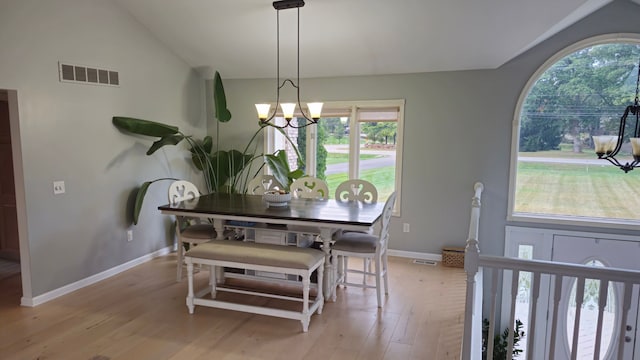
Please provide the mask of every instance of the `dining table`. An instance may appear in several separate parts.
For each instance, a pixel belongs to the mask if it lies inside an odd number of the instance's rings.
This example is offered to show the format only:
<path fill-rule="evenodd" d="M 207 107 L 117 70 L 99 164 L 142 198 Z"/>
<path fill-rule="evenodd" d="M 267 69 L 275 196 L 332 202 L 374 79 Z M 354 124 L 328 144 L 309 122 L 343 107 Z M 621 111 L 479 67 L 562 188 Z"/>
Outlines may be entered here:
<path fill-rule="evenodd" d="M 355 231 L 370 231 L 381 218 L 383 213 L 384 203 L 366 203 L 358 201 L 342 201 L 331 199 L 311 199 L 293 198 L 285 204 L 279 203 L 274 206 L 264 200 L 262 195 L 219 193 L 212 193 L 179 202 L 173 205 L 169 204 L 157 207 L 162 213 L 169 215 L 195 217 L 210 220 L 215 228 L 218 238 L 223 240 L 225 225 L 229 222 L 239 222 L 277 224 L 295 227 L 312 227 L 319 230 L 314 240 L 321 243 L 320 249 L 325 253 L 324 279 L 323 290 L 325 299 L 331 299 L 335 301 L 336 277 L 336 264 L 331 261 L 331 250 L 332 236 L 335 232 L 348 230 Z"/>

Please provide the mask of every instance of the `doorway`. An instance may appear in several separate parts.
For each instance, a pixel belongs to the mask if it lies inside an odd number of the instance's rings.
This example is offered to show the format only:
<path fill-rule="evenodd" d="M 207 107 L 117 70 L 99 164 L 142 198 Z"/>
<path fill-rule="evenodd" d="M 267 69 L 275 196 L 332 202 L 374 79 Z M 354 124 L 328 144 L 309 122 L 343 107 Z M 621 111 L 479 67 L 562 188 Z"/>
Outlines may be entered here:
<path fill-rule="evenodd" d="M 19 249 L 19 243 L 17 219 L 15 189 L 10 124 L 8 96 L 6 91 L 0 91 L 0 200 L 0 260 L 3 264 L 13 262 L 19 263 L 20 258 Z M 11 268 L 5 264 L 1 269 Z"/>
<path fill-rule="evenodd" d="M 573 263 L 599 267 L 611 267 L 636 270 L 640 270 L 640 264 L 637 259 L 640 254 L 640 245 L 636 242 L 621 240 L 583 237 L 579 236 L 556 235 L 554 239 L 552 261 Z M 596 335 L 595 323 L 597 323 L 599 298 L 600 294 L 600 280 L 586 279 L 585 288 L 581 311 L 579 330 L 580 345 L 577 352 L 577 359 L 594 359 L 594 342 Z M 622 317 L 622 295 L 624 291 L 622 284 L 608 284 L 607 299 L 603 317 L 602 338 L 599 359 L 623 359 L 617 353 L 617 344 L 619 340 L 614 335 L 619 328 Z M 566 357 L 570 354 L 571 348 L 570 340 L 573 335 L 573 327 L 576 309 L 576 279 L 564 279 L 562 293 L 571 293 L 570 297 L 563 298 L 559 305 L 560 313 L 567 315 L 559 318 L 560 340 L 556 349 L 556 358 Z M 629 312 L 626 333 L 622 335 L 625 339 L 624 359 L 632 359 L 637 323 L 637 308 L 632 306 Z M 633 290 L 631 296 L 631 304 L 638 304 L 638 290 Z"/>
<path fill-rule="evenodd" d="M 582 232 L 512 226 L 506 226 L 505 242 L 505 256 L 521 258 L 580 264 L 597 267 L 608 267 L 635 270 L 640 270 L 640 242 L 636 236 Z M 603 312 L 603 323 L 599 359 L 637 359 L 640 354 L 640 342 L 636 338 L 637 330 L 640 325 L 640 317 L 639 290 L 636 285 L 630 293 L 630 306 L 625 332 L 621 335 L 624 339 L 624 356 L 619 356 L 617 345 L 619 339 L 617 333 L 621 329 L 623 296 L 622 284 L 610 283 L 606 290 L 600 291 L 600 281 L 592 279 L 585 279 L 584 293 L 580 309 L 579 339 L 576 359 L 594 359 L 598 306 L 601 294 L 606 294 L 606 306 Z M 567 358 L 572 346 L 568 340 L 573 338 L 574 321 L 576 312 L 576 278 L 567 277 L 563 280 L 561 293 L 570 295 L 563 296 L 558 307 L 559 318 L 555 357 L 559 359 Z M 540 295 L 537 302 L 538 308 L 536 324 L 547 324 L 546 334 L 551 334 L 551 323 L 547 317 L 553 302 L 552 285 L 547 275 L 540 278 Z M 521 320 L 525 325 L 529 323 L 531 273 L 521 272 L 518 281 L 518 295 L 516 299 L 516 318 Z M 536 336 L 533 345 L 534 352 L 550 348 L 550 336 Z M 509 282 L 503 286 L 503 304 L 510 302 L 511 287 Z M 526 357 L 526 345 L 527 337 L 525 337 L 520 349 L 525 349 L 521 356 Z M 502 318 L 508 319 L 508 307 L 503 309 Z"/>
<path fill-rule="evenodd" d="M 21 140 L 20 136 L 17 91 L 0 89 L 0 249 L 0 265 L 7 271 L 6 276 L 0 275 L 0 291 L 3 295 L 1 304 L 21 305 L 28 305 L 31 301 L 30 262 L 26 237 L 26 206 L 24 188 L 24 177 L 22 163 Z"/>

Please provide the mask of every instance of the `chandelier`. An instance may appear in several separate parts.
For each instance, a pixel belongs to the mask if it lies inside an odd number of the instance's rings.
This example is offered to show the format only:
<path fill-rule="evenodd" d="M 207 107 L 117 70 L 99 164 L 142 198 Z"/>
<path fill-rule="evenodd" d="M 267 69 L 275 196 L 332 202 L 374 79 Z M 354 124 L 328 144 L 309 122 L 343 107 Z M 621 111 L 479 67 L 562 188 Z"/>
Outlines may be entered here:
<path fill-rule="evenodd" d="M 620 120 L 618 135 L 609 135 L 593 136 L 595 151 L 599 159 L 603 159 L 607 160 L 627 173 L 640 165 L 640 124 L 639 120 L 640 116 L 639 93 L 640 83 L 640 64 L 639 62 L 635 93 L 635 97 L 633 105 L 627 106 Z M 630 134 L 629 139 L 632 149 L 633 161 L 622 164 L 616 157 L 620 150 L 625 139 L 625 134 L 626 124 L 629 114 L 633 115 L 635 119 L 633 134 Z"/>
<path fill-rule="evenodd" d="M 300 39 L 299 35 L 300 29 L 300 22 L 299 18 L 300 8 L 305 4 L 303 0 L 282 0 L 273 2 L 273 6 L 277 11 L 277 94 L 275 107 L 272 114 L 270 111 L 271 104 L 255 104 L 258 113 L 258 117 L 262 125 L 269 125 L 281 128 L 289 127 L 298 128 L 304 127 L 312 124 L 316 124 L 320 117 L 323 103 L 317 102 L 307 103 L 308 113 L 305 113 L 304 109 L 300 101 L 300 90 L 299 85 L 300 75 L 300 64 L 299 66 L 300 53 L 299 49 L 300 45 Z M 280 46 L 279 31 L 280 27 L 279 20 L 279 10 L 296 8 L 298 12 L 297 17 L 297 75 L 296 82 L 290 79 L 285 79 L 280 83 Z M 294 123 L 292 121 L 296 107 L 296 103 L 280 103 L 280 90 L 288 83 L 296 89 L 297 98 L 297 105 L 303 118 L 307 120 L 302 125 L 300 122 Z M 279 125 L 272 121 L 275 117 L 279 106 L 281 107 L 283 116 L 286 121 L 286 125 Z"/>

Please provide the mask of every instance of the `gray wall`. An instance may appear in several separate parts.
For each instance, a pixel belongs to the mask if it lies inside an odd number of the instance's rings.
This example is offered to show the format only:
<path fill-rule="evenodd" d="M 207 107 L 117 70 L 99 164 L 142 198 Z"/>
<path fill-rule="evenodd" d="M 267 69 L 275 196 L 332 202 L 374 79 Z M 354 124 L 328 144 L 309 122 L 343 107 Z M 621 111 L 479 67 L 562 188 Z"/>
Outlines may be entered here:
<path fill-rule="evenodd" d="M 504 228 L 507 214 L 512 122 L 518 98 L 529 78 L 553 54 L 574 43 L 589 37 L 609 33 L 633 32 L 640 33 L 640 24 L 637 20 L 640 10 L 637 6 L 625 0 L 614 2 L 496 70 L 465 71 L 382 76 L 307 79 L 302 82 L 302 98 L 332 100 L 406 99 L 405 118 L 401 217 L 392 219 L 390 249 L 438 254 L 443 246 L 464 245 L 467 235 L 473 183 L 480 180 L 485 186 L 480 228 L 481 252 L 502 255 L 504 246 Z M 225 80 L 229 106 L 235 116 L 232 122 L 223 125 L 221 130 L 230 143 L 244 144 L 248 133 L 257 126 L 253 104 L 275 96 L 274 80 Z M 411 223 L 411 233 L 403 233 L 401 223 Z M 589 228 L 585 231 L 604 231 L 604 229 Z"/>
<path fill-rule="evenodd" d="M 168 246 L 167 219 L 154 209 L 159 203 L 166 203 L 166 183 L 152 188 L 139 225 L 133 228 L 135 241 L 126 242 L 126 231 L 130 225 L 124 210 L 131 190 L 145 180 L 164 176 L 191 177 L 191 170 L 181 158 L 186 153 L 173 150 L 163 151 L 152 157 L 144 156 L 150 141 L 119 133 L 110 122 L 113 115 L 133 116 L 173 123 L 191 133 L 204 134 L 206 122 L 203 112 L 203 80 L 177 56 L 171 53 L 133 18 L 110 1 L 100 0 L 10 0 L 0 3 L 0 89 L 17 89 L 25 182 L 27 233 L 31 262 L 32 295 L 36 296 L 119 265 Z M 58 61 L 115 69 L 120 72 L 121 87 L 112 87 L 63 83 L 58 81 Z M 66 194 L 53 196 L 53 180 L 65 180 Z"/>

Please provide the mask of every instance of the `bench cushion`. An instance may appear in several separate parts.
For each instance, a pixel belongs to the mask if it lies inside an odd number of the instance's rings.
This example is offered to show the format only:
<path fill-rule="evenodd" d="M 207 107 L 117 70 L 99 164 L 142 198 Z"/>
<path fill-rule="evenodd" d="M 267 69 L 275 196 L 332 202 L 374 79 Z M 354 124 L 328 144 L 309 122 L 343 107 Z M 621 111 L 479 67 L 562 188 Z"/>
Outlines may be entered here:
<path fill-rule="evenodd" d="M 325 256 L 324 252 L 316 249 L 291 246 L 247 242 L 228 240 L 214 240 L 194 247 L 185 254 L 186 257 L 254 264 L 258 265 L 280 267 L 296 269 L 309 269 L 320 261 Z"/>

